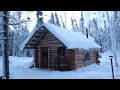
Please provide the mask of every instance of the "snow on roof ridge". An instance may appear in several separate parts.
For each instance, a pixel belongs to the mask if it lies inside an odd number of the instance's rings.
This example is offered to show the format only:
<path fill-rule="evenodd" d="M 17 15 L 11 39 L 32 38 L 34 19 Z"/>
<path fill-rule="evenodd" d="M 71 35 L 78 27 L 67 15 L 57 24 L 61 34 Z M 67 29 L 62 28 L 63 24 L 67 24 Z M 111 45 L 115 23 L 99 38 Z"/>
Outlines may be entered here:
<path fill-rule="evenodd" d="M 95 44 L 94 38 L 93 38 L 89 36 L 89 38 L 85 37 L 87 36 L 80 32 L 75 32 L 71 30 L 62 28 L 63 27 L 59 27 L 55 25 L 48 23 L 44 23 L 44 26 L 53 34 L 62 42 L 69 48 L 82 48 L 86 49 L 93 48 L 101 48 L 96 42 Z M 81 43 L 85 44 L 89 44 L 86 46 L 87 45 L 82 45 Z"/>
<path fill-rule="evenodd" d="M 93 39 L 90 35 L 89 38 L 85 37 L 87 36 L 80 32 L 75 32 L 71 30 L 60 27 L 53 24 L 48 23 L 44 23 L 42 26 L 44 26 L 54 35 L 64 44 L 66 45 L 68 49 L 71 48 L 82 48 L 86 49 L 93 48 L 101 48 L 101 46 L 96 43 L 95 42 L 94 37 Z M 27 43 L 36 31 L 37 30 L 41 27 L 41 25 L 40 27 L 37 23 L 33 30 L 21 45 L 20 50 L 22 50 L 22 52 L 24 48 Z"/>

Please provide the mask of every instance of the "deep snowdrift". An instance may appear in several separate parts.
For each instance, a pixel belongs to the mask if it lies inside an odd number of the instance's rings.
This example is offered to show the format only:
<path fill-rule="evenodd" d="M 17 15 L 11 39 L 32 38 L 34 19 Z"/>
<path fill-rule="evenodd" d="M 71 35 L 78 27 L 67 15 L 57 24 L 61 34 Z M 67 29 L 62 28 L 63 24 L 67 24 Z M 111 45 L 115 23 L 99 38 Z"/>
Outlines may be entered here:
<path fill-rule="evenodd" d="M 30 69 L 29 66 L 33 58 L 22 58 L 14 57 L 10 57 L 10 75 L 11 79 L 112 79 L 111 66 L 110 60 L 108 56 L 112 54 L 109 52 L 102 54 L 102 58 L 100 58 L 101 63 L 99 64 L 101 65 L 94 64 L 84 67 L 78 69 L 74 71 L 63 72 L 47 70 L 42 69 L 38 69 L 34 68 Z M 118 73 L 118 72 L 120 68 L 120 66 L 117 69 L 115 66 L 115 61 L 113 61 L 114 66 L 115 78 L 115 79 L 120 78 L 120 73 Z M 2 60 L 0 57 L 0 75 L 2 75 Z M 120 65 L 120 64 L 120 60 L 118 64 Z M 119 59 L 119 56 L 118 57 Z"/>

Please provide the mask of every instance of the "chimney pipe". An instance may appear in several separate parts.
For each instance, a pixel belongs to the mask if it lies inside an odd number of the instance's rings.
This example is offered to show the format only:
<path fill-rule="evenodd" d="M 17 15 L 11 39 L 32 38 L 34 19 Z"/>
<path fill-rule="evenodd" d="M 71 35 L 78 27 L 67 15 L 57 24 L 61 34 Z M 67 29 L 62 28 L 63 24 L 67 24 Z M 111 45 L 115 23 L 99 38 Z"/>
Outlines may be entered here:
<path fill-rule="evenodd" d="M 86 29 L 86 36 L 88 39 L 88 29 Z"/>

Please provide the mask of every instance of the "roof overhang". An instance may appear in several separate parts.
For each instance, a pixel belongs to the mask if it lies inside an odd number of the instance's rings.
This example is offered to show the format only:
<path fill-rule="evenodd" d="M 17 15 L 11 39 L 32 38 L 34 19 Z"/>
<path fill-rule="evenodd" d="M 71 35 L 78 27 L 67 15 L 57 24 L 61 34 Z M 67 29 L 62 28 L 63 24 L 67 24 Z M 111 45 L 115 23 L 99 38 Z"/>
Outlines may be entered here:
<path fill-rule="evenodd" d="M 22 44 L 25 46 L 21 47 L 21 50 L 28 49 L 33 49 L 38 45 L 40 40 L 42 39 L 40 38 L 43 38 L 47 31 L 47 29 L 43 26 L 40 27 L 36 30 L 34 31 L 33 35 L 30 36 L 32 37 L 28 37 Z M 21 44 L 21 46 L 22 46 L 22 45 Z"/>

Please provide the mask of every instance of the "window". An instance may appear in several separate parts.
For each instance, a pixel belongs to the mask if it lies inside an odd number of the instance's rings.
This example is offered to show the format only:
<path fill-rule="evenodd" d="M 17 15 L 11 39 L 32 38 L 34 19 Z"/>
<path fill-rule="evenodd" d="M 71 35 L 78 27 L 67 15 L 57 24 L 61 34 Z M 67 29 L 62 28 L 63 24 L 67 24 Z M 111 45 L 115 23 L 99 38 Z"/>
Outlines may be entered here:
<path fill-rule="evenodd" d="M 65 47 L 57 47 L 57 55 L 58 57 L 63 56 L 65 56 Z"/>
<path fill-rule="evenodd" d="M 87 50 L 85 52 L 85 61 L 90 60 L 90 52 L 91 51 Z"/>

